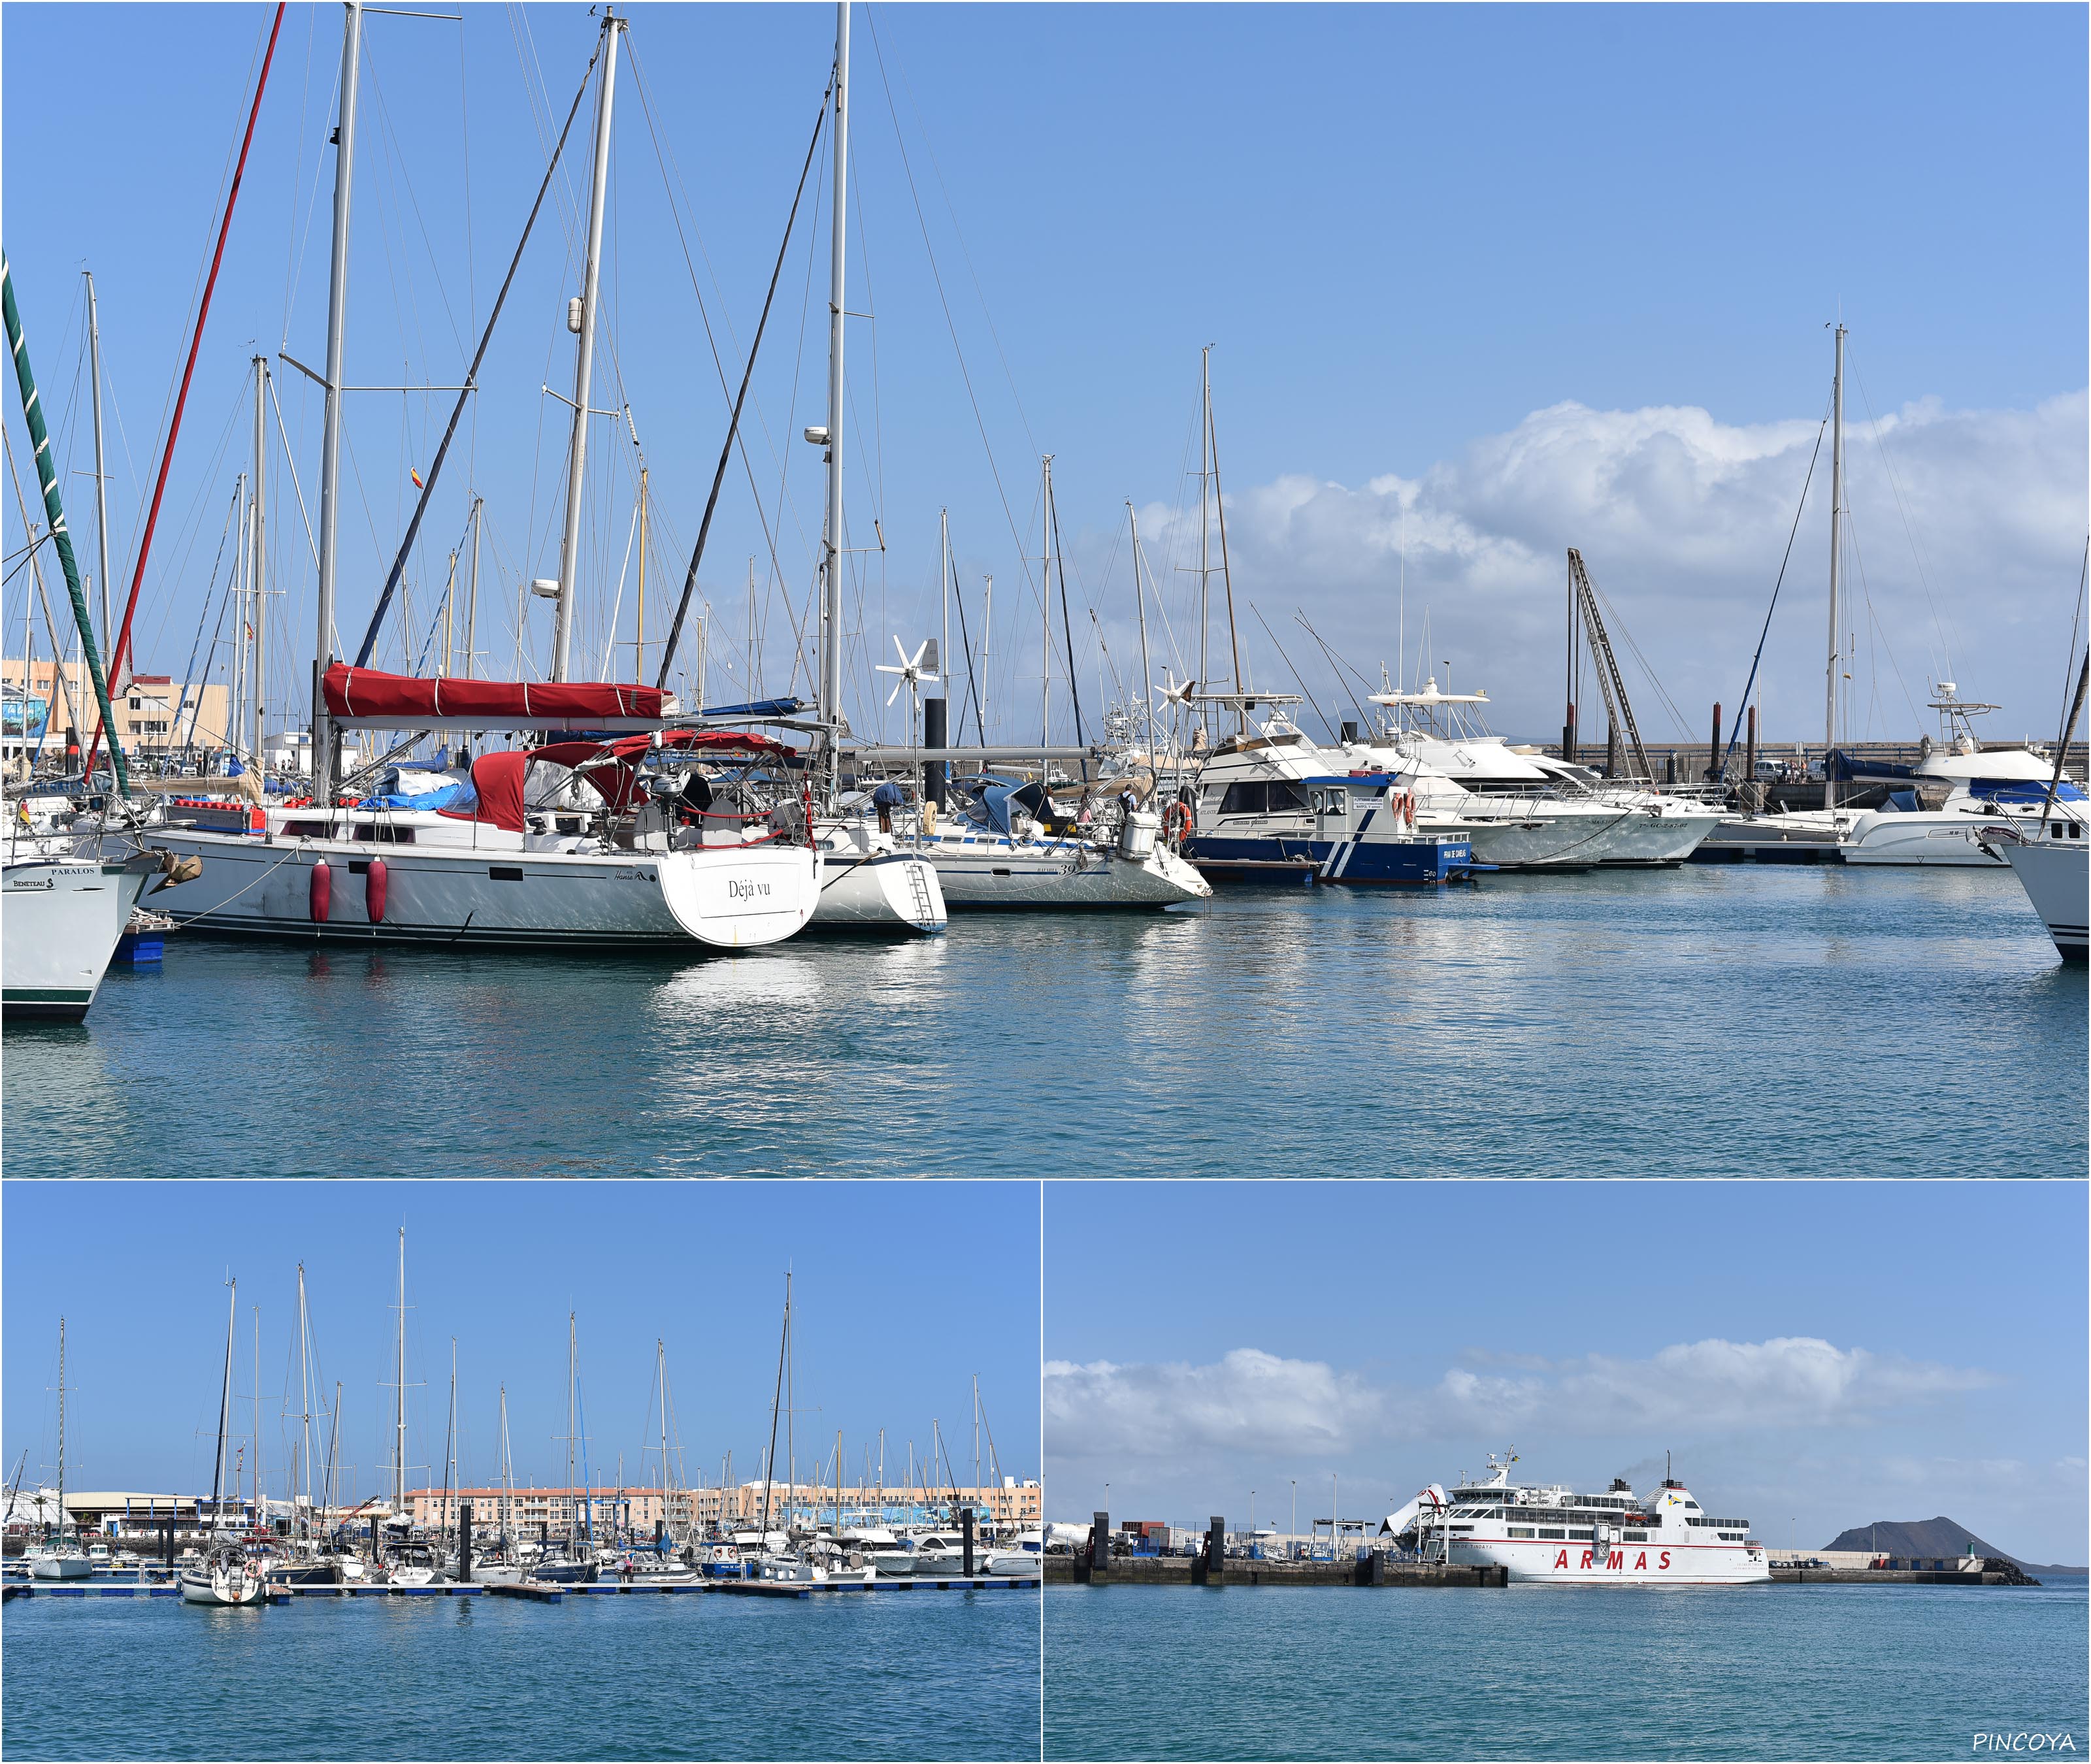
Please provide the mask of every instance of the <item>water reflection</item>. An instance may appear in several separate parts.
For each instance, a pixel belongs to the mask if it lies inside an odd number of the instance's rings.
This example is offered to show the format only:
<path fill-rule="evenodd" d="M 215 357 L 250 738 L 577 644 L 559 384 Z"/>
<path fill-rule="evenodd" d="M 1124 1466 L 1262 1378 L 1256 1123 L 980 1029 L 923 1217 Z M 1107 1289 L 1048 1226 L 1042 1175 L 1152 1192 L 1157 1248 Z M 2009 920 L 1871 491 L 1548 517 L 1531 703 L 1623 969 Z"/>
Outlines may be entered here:
<path fill-rule="evenodd" d="M 1614 876 L 1504 877 L 1447 891 L 1228 892 L 1201 910 L 1153 916 L 963 915 L 938 940 L 801 941 L 750 957 L 553 956 L 416 949 L 327 950 L 175 938 L 161 977 L 113 976 L 86 1028 L 8 1029 L 4 1077 L 9 1173 L 612 1174 L 1684 1174 L 1952 1173 L 2000 1166 L 1980 1121 L 2002 1088 L 2020 1112 L 2011 1173 L 2080 1173 L 2084 1159 L 2085 976 L 2063 969 L 2007 875 L 1705 869 Z"/>

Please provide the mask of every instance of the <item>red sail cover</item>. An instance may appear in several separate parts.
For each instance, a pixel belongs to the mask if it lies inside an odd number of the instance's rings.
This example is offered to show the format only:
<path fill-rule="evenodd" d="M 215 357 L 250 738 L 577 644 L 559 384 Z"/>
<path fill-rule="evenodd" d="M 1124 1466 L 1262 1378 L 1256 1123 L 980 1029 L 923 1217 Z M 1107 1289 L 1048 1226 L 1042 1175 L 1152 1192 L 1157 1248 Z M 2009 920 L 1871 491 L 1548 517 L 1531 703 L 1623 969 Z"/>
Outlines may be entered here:
<path fill-rule="evenodd" d="M 346 725 L 399 728 L 571 728 L 603 729 L 659 725 L 670 713 L 668 694 L 645 685 L 586 682 L 511 682 L 451 678 L 417 678 L 337 663 L 324 676 L 323 691 L 330 716 Z"/>

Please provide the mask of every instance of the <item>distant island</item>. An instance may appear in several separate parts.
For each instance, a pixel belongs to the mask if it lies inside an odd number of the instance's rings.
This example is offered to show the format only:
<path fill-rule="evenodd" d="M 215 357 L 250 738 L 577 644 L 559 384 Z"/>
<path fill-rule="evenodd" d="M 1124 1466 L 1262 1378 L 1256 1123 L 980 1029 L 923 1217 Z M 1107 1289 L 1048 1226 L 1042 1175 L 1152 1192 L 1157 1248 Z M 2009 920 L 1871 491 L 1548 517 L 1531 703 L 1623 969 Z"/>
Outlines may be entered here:
<path fill-rule="evenodd" d="M 1865 1551 L 1898 1557 L 1992 1556 L 2011 1561 L 2026 1573 L 2036 1576 L 2086 1576 L 2086 1567 L 2033 1564 L 1985 1542 L 1969 1528 L 1942 1515 L 1924 1521 L 1880 1521 L 1847 1530 L 1823 1548 L 1833 1551 Z"/>

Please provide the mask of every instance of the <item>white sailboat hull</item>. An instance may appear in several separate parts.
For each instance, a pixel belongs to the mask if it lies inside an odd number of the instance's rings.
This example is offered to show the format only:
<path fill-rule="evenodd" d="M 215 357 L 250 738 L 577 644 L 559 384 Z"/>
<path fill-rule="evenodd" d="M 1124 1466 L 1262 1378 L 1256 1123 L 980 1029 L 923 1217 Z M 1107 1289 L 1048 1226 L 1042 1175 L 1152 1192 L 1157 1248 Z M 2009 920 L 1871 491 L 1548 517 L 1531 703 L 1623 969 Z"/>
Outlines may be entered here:
<path fill-rule="evenodd" d="M 7 1016 L 80 1021 L 90 1007 L 152 869 L 146 860 L 102 861 L 91 856 L 28 856 L 9 860 L 4 867 L 4 913 L 0 913 L 0 1006 Z"/>
<path fill-rule="evenodd" d="M 2091 958 L 2091 842 L 2055 844 L 2004 844 L 2000 848 L 2066 962 L 2080 965 Z"/>
<path fill-rule="evenodd" d="M 265 1592 L 265 1580 L 260 1575 L 239 1572 L 231 1573 L 186 1567 L 179 1571 L 180 1595 L 184 1603 L 209 1606 L 242 1607 L 260 1605 Z"/>
<path fill-rule="evenodd" d="M 832 928 L 931 935 L 945 930 L 948 919 L 946 903 L 936 869 L 925 857 L 903 850 L 860 855 L 845 849 L 824 849 L 820 899 L 810 920 L 814 925 Z"/>
<path fill-rule="evenodd" d="M 28 1569 L 31 1578 L 41 1581 L 70 1581 L 88 1578 L 93 1573 L 93 1564 L 91 1559 L 84 1555 L 35 1555 L 29 1559 Z"/>
<path fill-rule="evenodd" d="M 981 910 L 1155 909 L 1209 897 L 1212 888 L 1192 866 L 1171 852 L 1159 848 L 1145 859 L 1127 859 L 1113 849 L 1071 841 L 1018 841 L 1001 835 L 939 836 L 923 847 L 933 865 L 950 907 Z"/>
<path fill-rule="evenodd" d="M 203 861 L 203 875 L 166 897 L 165 910 L 196 930 L 323 941 L 558 949 L 629 947 L 748 949 L 775 943 L 795 934 L 809 919 L 818 898 L 820 860 L 805 847 L 777 845 L 710 846 L 688 851 L 589 853 L 412 847 L 334 838 L 269 841 L 235 834 L 156 829 L 153 843 Z M 373 922 L 367 880 L 371 859 L 382 858 L 388 876 L 382 919 Z M 325 921 L 314 919 L 313 866 L 326 860 L 332 892 Z"/>

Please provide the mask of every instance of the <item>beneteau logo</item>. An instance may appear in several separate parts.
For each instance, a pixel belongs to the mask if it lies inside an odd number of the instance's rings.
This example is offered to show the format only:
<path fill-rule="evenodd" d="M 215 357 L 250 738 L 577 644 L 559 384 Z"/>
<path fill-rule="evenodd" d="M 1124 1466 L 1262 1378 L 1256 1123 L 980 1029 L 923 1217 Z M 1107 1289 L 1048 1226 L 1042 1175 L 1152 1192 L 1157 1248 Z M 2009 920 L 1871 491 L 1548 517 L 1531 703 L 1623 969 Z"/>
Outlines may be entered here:
<path fill-rule="evenodd" d="M 2072 1732 L 2048 1733 L 2024 1732 L 2014 1733 L 1977 1733 L 1972 1736 L 1972 1750 L 1977 1753 L 2076 1753 L 2078 1749 Z"/>
<path fill-rule="evenodd" d="M 747 880 L 729 878 L 727 884 L 730 897 L 736 900 L 746 900 L 759 896 L 767 896 L 770 892 L 770 884 L 765 881 Z"/>

